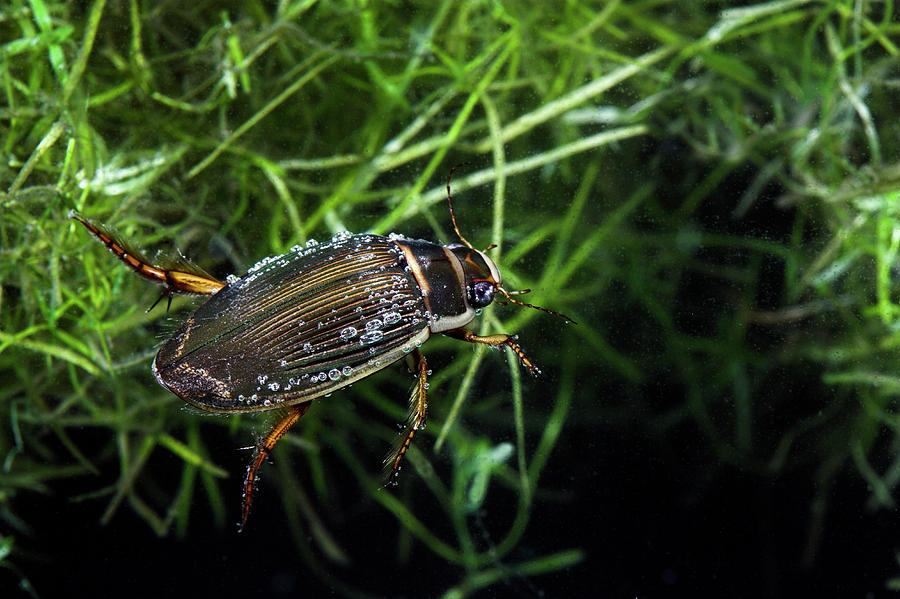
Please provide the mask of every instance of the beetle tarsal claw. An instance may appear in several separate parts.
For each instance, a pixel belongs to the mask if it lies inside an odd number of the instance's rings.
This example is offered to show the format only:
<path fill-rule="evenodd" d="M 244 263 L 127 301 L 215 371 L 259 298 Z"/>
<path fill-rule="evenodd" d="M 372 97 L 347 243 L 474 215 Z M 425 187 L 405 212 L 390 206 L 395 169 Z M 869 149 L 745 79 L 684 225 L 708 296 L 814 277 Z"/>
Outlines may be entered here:
<path fill-rule="evenodd" d="M 167 286 L 149 308 L 146 311 L 146 313 L 150 313 L 164 297 L 168 296 L 168 299 L 166 311 L 169 312 L 171 305 L 172 300 L 175 290 Z"/>

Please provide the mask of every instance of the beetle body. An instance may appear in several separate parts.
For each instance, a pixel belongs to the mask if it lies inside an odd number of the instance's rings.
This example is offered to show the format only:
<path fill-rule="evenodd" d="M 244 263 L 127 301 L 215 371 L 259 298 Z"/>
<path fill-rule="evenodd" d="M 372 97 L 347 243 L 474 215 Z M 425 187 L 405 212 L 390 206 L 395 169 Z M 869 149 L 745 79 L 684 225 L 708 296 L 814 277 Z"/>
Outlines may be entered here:
<path fill-rule="evenodd" d="M 158 383 L 182 399 L 204 410 L 226 413 L 287 409 L 259 445 L 244 477 L 241 528 L 247 522 L 259 470 L 278 441 L 307 410 L 312 400 L 323 397 L 406 357 L 417 379 L 410 398 L 410 412 L 405 434 L 384 462 L 392 477 L 396 474 L 416 432 L 425 426 L 429 370 L 419 347 L 433 334 L 441 333 L 464 341 L 511 349 L 530 373 L 540 373 L 509 334 L 477 335 L 464 327 L 500 293 L 509 302 L 565 316 L 515 299 L 503 288 L 498 266 L 461 236 L 453 212 L 448 176 L 447 193 L 453 227 L 462 244 L 443 245 L 396 236 L 338 234 L 328 242 L 294 247 L 288 253 L 260 261 L 243 276 L 221 281 L 180 257 L 168 264 L 155 264 L 109 229 L 72 211 L 68 216 L 80 222 L 116 256 L 139 275 L 166 287 L 158 300 L 180 293 L 210 296 L 159 349 L 151 368 Z"/>
<path fill-rule="evenodd" d="M 457 329 L 469 323 L 488 298 L 477 290 L 483 281 L 501 282 L 497 266 L 481 252 L 460 246 L 445 246 L 393 236 L 339 234 L 326 243 L 297 246 L 286 254 L 262 260 L 241 278 L 233 278 L 199 307 L 160 349 L 151 368 L 159 384 L 199 408 L 219 412 L 257 411 L 289 406 L 315 399 L 348 385 L 408 355 L 432 334 Z"/>

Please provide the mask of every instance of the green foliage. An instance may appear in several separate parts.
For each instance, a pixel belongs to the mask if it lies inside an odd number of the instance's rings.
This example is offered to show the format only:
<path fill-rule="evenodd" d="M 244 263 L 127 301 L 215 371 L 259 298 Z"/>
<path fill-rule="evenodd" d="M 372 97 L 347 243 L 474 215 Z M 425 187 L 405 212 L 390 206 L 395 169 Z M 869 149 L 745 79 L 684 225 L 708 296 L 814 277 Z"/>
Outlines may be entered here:
<path fill-rule="evenodd" d="M 400 490 L 378 490 L 378 455 L 392 443 L 410 381 L 398 366 L 318 404 L 275 450 L 280 460 L 260 492 L 282 492 L 286 523 L 305 558 L 319 552 L 330 564 L 346 561 L 333 504 L 335 467 L 352 471 L 359 494 L 395 516 L 401 532 L 397 560 L 409 560 L 408 544 L 419 544 L 458 568 L 458 581 L 444 596 L 460 598 L 512 575 L 524 577 L 570 568 L 585 558 L 581 549 L 555 538 L 530 559 L 512 556 L 542 505 L 568 500 L 541 487 L 546 467 L 577 470 L 578 448 L 566 447 L 564 428 L 610 427 L 637 417 L 649 438 L 699 430 L 698 480 L 731 465 L 769 478 L 813 462 L 820 504 L 845 463 L 870 484 L 873 507 L 893 507 L 900 474 L 897 355 L 900 338 L 897 280 L 900 111 L 897 104 L 898 27 L 891 3 L 777 1 L 716 10 L 702 3 L 664 2 L 284 2 L 198 3 L 13 0 L 0 8 L 0 283 L 0 518 L 13 534 L 0 537 L 0 566 L 13 566 L 18 548 L 32 541 L 17 505 L 68 479 L 117 480 L 77 499 L 95 503 L 102 524 L 131 509 L 157 533 L 188 535 L 197 503 L 220 527 L 235 520 L 239 474 L 223 468 L 207 432 L 223 426 L 235 448 L 263 430 L 261 417 L 199 418 L 156 385 L 148 370 L 155 346 L 169 328 L 165 310 L 145 311 L 159 293 L 115 261 L 65 214 L 73 207 L 147 249 L 177 247 L 216 276 L 242 272 L 255 260 L 338 230 L 396 232 L 452 242 L 443 184 L 452 165 L 469 160 L 452 181 L 458 219 L 468 240 L 492 250 L 510 288 L 534 288 L 527 301 L 572 315 L 577 327 L 535 310 L 493 306 L 480 321 L 481 332 L 514 331 L 547 377 L 522 381 L 516 361 L 440 338 L 429 342 L 429 356 L 439 356 L 430 391 L 430 427 L 417 438 Z M 473 535 L 485 525 L 474 517 L 495 492 L 514 494 L 514 512 L 489 548 Z M 797 406 L 788 372 L 820 394 Z M 147 466 L 161 452 L 178 460 L 177 476 Z M 423 497 L 439 506 L 442 522 L 418 516 Z M 779 225 L 737 229 L 762 210 Z M 660 401 L 650 391 L 661 380 L 683 392 Z M 171 314 L 180 318 L 197 302 L 178 297 Z"/>

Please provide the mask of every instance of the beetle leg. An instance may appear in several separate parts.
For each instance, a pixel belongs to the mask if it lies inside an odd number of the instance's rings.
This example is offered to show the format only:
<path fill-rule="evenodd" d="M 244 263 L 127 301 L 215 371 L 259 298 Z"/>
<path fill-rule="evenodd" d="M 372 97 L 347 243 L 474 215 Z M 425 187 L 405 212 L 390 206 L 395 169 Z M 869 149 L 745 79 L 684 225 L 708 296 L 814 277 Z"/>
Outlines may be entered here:
<path fill-rule="evenodd" d="M 408 358 L 412 360 L 412 369 L 418 376 L 417 381 L 410 397 L 409 415 L 407 420 L 406 433 L 392 451 L 387 456 L 384 463 L 386 474 L 390 470 L 387 476 L 388 482 L 393 481 L 398 473 L 403 459 L 411 444 L 416 432 L 425 427 L 427 406 L 428 369 L 425 356 L 416 348 Z"/>
<path fill-rule="evenodd" d="M 290 407 L 290 412 L 275 424 L 262 442 L 257 448 L 253 458 L 248 466 L 243 485 L 242 506 L 242 514 L 239 532 L 243 529 L 247 522 L 249 515 L 258 476 L 258 471 L 276 444 L 310 407 L 311 401 Z"/>
<path fill-rule="evenodd" d="M 465 328 L 459 328 L 446 331 L 443 334 L 472 343 L 478 343 L 495 347 L 504 346 L 513 351 L 520 361 L 533 375 L 537 376 L 541 374 L 540 370 L 525 354 L 521 347 L 517 344 L 512 336 L 504 334 L 498 334 L 483 336 L 479 335 Z"/>
<path fill-rule="evenodd" d="M 166 286 L 165 290 L 147 312 L 154 308 L 164 296 L 168 296 L 170 306 L 172 297 L 177 292 L 205 295 L 212 295 L 225 286 L 225 283 L 216 279 L 197 266 L 180 256 L 171 267 L 155 264 L 146 258 L 141 252 L 130 245 L 109 228 L 86 218 L 73 210 L 69 212 L 69 217 L 78 221 L 119 259 L 139 275 L 149 280 Z"/>

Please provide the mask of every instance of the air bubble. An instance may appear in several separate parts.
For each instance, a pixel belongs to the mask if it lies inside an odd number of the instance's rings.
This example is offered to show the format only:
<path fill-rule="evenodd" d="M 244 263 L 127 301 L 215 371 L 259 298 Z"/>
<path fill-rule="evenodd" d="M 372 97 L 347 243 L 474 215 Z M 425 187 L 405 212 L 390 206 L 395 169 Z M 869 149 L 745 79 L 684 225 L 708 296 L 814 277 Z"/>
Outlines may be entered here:
<path fill-rule="evenodd" d="M 340 331 L 340 335 L 342 339 L 347 340 L 357 335 L 357 329 L 349 325 Z"/>
<path fill-rule="evenodd" d="M 328 378 L 332 380 L 332 381 L 336 381 L 340 379 L 341 377 L 341 373 L 338 369 L 334 368 L 328 372 Z"/>
<path fill-rule="evenodd" d="M 342 374 L 346 377 L 350 377 L 353 372 L 353 368 L 349 366 L 344 366 L 342 369 Z"/>
<path fill-rule="evenodd" d="M 280 388 L 280 384 L 277 382 L 273 382 L 268 385 L 268 388 L 272 391 L 278 391 Z"/>
<path fill-rule="evenodd" d="M 369 331 L 373 331 L 379 329 L 383 327 L 382 321 L 377 318 L 373 318 L 365 323 L 365 328 Z"/>
<path fill-rule="evenodd" d="M 372 344 L 377 342 L 381 340 L 384 335 L 382 331 L 375 329 L 373 329 L 368 331 L 360 336 L 360 342 L 364 344 Z"/>
<path fill-rule="evenodd" d="M 394 311 L 386 313 L 383 317 L 383 321 L 385 325 L 389 325 L 393 324 L 397 322 L 401 319 L 401 315 Z"/>

